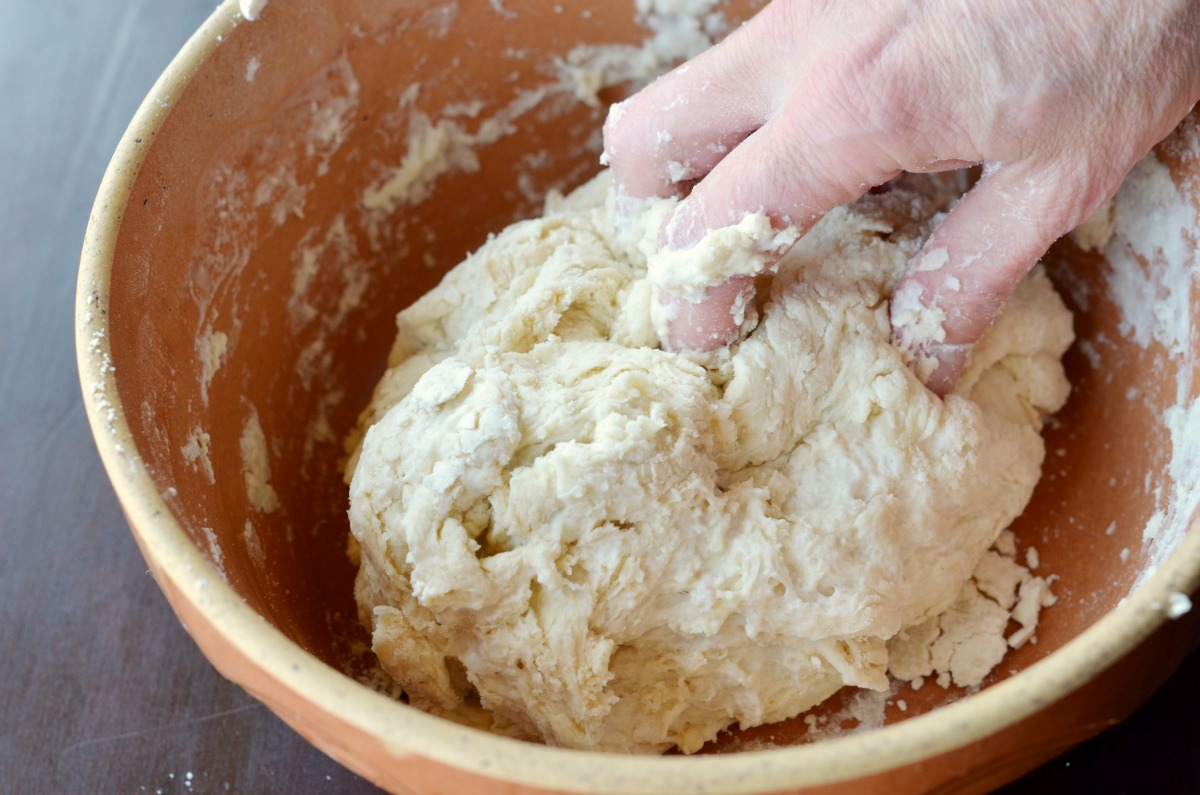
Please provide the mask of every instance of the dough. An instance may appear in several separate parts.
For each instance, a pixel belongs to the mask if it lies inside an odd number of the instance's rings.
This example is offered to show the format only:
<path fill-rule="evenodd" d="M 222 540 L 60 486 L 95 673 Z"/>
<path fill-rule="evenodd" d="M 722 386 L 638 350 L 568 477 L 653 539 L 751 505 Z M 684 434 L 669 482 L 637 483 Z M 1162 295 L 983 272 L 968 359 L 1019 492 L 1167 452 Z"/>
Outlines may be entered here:
<path fill-rule="evenodd" d="M 353 443 L 350 520 L 360 566 L 355 593 L 380 663 L 417 707 L 510 734 L 577 748 L 656 754 L 674 746 L 691 753 L 732 723 L 746 727 L 796 716 L 844 686 L 887 688 L 888 639 L 949 609 L 996 536 L 1022 511 L 1040 474 L 1042 418 L 1062 405 L 1069 388 L 1058 359 L 1072 340 L 1071 317 L 1039 269 L 1026 280 L 975 352 L 956 392 L 943 401 L 924 388 L 890 339 L 887 297 L 936 215 L 952 200 L 944 182 L 869 196 L 823 219 L 761 283 L 740 343 L 713 355 L 687 356 L 660 351 L 650 312 L 657 227 L 671 203 L 657 199 L 634 219 L 618 225 L 607 172 L 566 198 L 552 199 L 543 218 L 518 223 L 498 234 L 398 317 L 398 333 L 389 364 Z M 752 234 L 723 254 L 735 272 L 762 249 Z"/>

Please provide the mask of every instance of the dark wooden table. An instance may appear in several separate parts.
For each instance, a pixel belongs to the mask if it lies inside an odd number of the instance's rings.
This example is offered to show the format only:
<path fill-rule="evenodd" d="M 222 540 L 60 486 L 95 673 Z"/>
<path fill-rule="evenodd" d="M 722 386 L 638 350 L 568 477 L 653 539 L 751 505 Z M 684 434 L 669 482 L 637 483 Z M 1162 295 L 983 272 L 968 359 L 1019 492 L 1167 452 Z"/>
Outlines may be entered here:
<path fill-rule="evenodd" d="M 362 793 L 378 791 L 311 747 L 257 702 L 215 673 L 177 623 L 136 550 L 93 446 L 81 403 L 73 346 L 72 311 L 78 255 L 90 206 L 105 166 L 137 104 L 180 45 L 214 7 L 214 0 L 0 0 L 0 527 L 0 793 Z M 1005 792 L 1200 793 L 1200 654 L 1193 654 L 1167 686 L 1132 719 L 1013 785 Z"/>

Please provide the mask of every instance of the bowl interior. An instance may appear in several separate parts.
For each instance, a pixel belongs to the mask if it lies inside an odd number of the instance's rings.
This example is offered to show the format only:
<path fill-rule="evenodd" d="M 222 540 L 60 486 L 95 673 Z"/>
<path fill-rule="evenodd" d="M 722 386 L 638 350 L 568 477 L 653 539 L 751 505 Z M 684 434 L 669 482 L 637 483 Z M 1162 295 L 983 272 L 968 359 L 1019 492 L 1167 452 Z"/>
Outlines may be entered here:
<path fill-rule="evenodd" d="M 537 212 L 546 190 L 570 188 L 596 171 L 604 109 L 628 86 L 603 87 L 596 103 L 579 99 L 620 72 L 598 70 L 602 57 L 586 45 L 640 44 L 653 35 L 624 4 L 592 4 L 586 9 L 550 2 L 431 7 L 421 2 L 295 0 L 268 6 L 259 22 L 234 24 L 173 104 L 145 151 L 119 226 L 110 284 L 108 333 L 121 401 L 141 460 L 175 518 L 225 581 L 258 613 L 314 656 L 354 677 L 370 669 L 367 632 L 357 623 L 349 562 L 342 443 L 382 369 L 394 332 L 394 315 L 496 230 Z M 1110 260 L 1063 241 L 1047 256 L 1047 266 L 1075 314 L 1078 341 L 1066 358 L 1073 396 L 1048 430 L 1044 479 L 1016 529 L 1019 547 L 1037 549 L 1039 575 L 1054 574 L 1058 603 L 1043 612 L 1036 642 L 1011 652 L 989 682 L 1004 678 L 1053 652 L 1114 608 L 1163 552 L 1142 537 L 1173 491 L 1171 432 L 1162 420 L 1165 408 L 1191 402 L 1193 356 L 1157 339 L 1139 340 L 1116 293 Z M 1192 119 L 1156 153 L 1190 212 L 1199 205 L 1196 128 Z M 806 726 L 799 718 L 786 724 L 730 734 L 713 751 L 803 742 Z M 889 722 L 910 718 L 963 693 L 929 686 L 917 692 L 903 687 L 886 714 Z M 1131 259 L 1150 278 L 1159 263 L 1136 250 Z M 1167 524 L 1178 525 L 1190 517 L 1167 515 Z"/>

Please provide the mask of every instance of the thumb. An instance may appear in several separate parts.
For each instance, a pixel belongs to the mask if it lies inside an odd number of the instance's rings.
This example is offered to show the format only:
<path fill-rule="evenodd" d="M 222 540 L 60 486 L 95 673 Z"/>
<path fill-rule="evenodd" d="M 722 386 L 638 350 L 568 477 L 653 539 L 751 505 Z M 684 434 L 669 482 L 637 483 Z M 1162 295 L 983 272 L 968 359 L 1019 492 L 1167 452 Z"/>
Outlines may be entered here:
<path fill-rule="evenodd" d="M 975 343 L 979 340 L 1023 278 L 1054 241 L 1096 210 L 1111 191 L 1064 177 L 1061 164 L 1036 165 L 1025 162 L 988 168 L 976 186 L 957 203 L 911 263 L 893 293 L 890 310 L 894 341 L 913 355 L 917 371 L 931 390 L 943 396 L 953 389 Z"/>

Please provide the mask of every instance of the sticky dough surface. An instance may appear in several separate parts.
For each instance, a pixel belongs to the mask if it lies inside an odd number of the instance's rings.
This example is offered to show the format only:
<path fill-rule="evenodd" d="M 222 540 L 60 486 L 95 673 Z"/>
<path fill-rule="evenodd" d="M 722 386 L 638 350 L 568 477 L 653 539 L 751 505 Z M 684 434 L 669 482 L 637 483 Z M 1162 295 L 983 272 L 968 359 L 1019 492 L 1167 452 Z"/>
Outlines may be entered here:
<path fill-rule="evenodd" d="M 803 238 L 772 277 L 761 279 L 757 325 L 733 348 L 700 359 L 658 349 L 646 271 L 666 205 L 649 206 L 633 223 L 616 225 L 607 173 L 565 198 L 550 202 L 545 217 L 516 224 L 497 235 L 400 316 L 390 364 L 360 425 L 367 430 L 352 460 L 350 519 L 360 561 L 356 598 L 383 668 L 421 708 L 510 734 L 572 747 L 631 752 L 693 751 L 732 723 L 746 727 L 795 716 L 843 687 L 886 688 L 887 638 L 948 608 L 997 534 L 1023 509 L 1040 474 L 1042 419 L 1064 402 L 1068 389 L 1059 360 L 1072 338 L 1070 316 L 1039 269 L 1029 277 L 981 344 L 955 394 L 942 401 L 923 387 L 891 342 L 886 299 L 948 195 L 935 181 L 923 192 L 893 191 L 832 212 Z"/>

